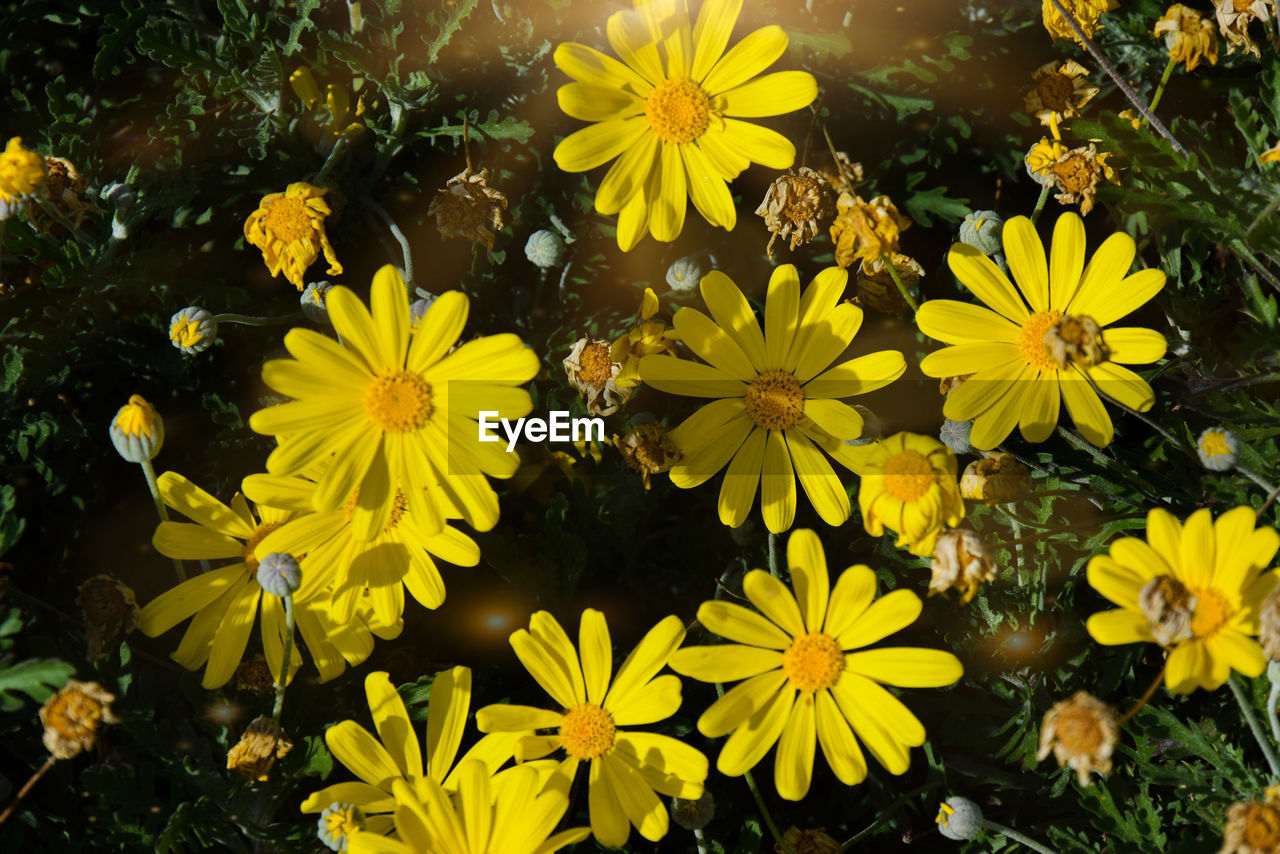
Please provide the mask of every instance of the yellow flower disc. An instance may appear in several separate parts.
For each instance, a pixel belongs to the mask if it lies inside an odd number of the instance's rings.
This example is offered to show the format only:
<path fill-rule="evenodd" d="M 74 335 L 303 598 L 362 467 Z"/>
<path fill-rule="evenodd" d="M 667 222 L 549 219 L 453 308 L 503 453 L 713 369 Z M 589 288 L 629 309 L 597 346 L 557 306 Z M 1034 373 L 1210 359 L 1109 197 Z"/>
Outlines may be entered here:
<path fill-rule="evenodd" d="M 705 132 L 710 122 L 710 101 L 705 91 L 690 79 L 670 79 L 664 81 L 652 89 L 645 103 L 645 115 L 652 132 L 663 142 L 680 144 L 692 142 Z"/>
<path fill-rule="evenodd" d="M 905 450 L 890 458 L 884 468 L 884 486 L 886 491 L 901 501 L 915 501 L 922 497 L 938 479 L 934 466 L 924 455 L 914 450 Z"/>
<path fill-rule="evenodd" d="M 386 432 L 401 433 L 419 429 L 430 419 L 434 411 L 431 386 L 417 375 L 407 371 L 396 371 L 381 375 L 369 386 L 364 396 L 364 405 L 370 421 Z"/>
<path fill-rule="evenodd" d="M 1061 312 L 1054 310 L 1044 310 L 1031 315 L 1023 324 L 1017 340 L 1020 356 L 1030 365 L 1043 371 L 1058 370 L 1059 366 L 1047 351 L 1044 342 L 1045 333 L 1062 318 Z"/>
<path fill-rule="evenodd" d="M 782 430 L 792 427 L 804 414 L 804 392 L 796 378 L 790 373 L 776 370 L 761 373 L 749 384 L 745 398 L 746 412 L 757 425 L 768 430 Z"/>
<path fill-rule="evenodd" d="M 569 755 L 582 760 L 590 760 L 602 756 L 612 748 L 615 740 L 616 728 L 611 713 L 593 703 L 583 703 L 564 713 L 559 733 L 564 749 Z"/>
<path fill-rule="evenodd" d="M 836 684 L 845 668 L 845 657 L 838 642 L 831 636 L 820 631 L 798 636 L 782 656 L 782 672 L 794 687 L 803 692 L 811 692 L 830 688 Z"/>

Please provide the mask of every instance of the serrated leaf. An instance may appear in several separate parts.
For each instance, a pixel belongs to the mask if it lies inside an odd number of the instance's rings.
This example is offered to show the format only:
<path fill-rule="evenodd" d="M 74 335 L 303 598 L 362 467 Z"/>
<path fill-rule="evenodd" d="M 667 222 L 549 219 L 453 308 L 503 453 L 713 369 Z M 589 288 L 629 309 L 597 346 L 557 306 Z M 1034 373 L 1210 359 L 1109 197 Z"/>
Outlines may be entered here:
<path fill-rule="evenodd" d="M 55 659 L 29 659 L 10 666 L 0 668 L 0 697 L 17 692 L 25 694 L 35 701 L 42 703 L 52 695 L 55 689 L 63 686 L 75 670 L 71 664 Z"/>

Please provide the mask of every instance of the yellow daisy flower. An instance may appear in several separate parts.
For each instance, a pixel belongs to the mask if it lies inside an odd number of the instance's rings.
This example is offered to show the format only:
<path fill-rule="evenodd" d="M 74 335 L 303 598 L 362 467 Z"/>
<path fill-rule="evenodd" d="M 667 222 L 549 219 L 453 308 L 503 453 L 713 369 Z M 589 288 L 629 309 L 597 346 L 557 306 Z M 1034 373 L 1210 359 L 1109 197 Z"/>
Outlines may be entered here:
<path fill-rule="evenodd" d="M 257 580 L 258 561 L 254 551 L 264 538 L 296 515 L 292 510 L 259 504 L 255 509 L 238 493 L 229 507 L 180 475 L 165 471 L 157 481 L 164 504 L 194 522 L 161 522 L 151 540 L 158 553 L 180 560 L 237 560 L 233 563 L 194 576 L 152 600 L 140 613 L 138 627 L 147 636 L 157 637 L 184 620 L 194 616 L 172 658 L 190 671 L 205 667 L 202 686 L 209 690 L 227 684 L 242 660 L 261 600 L 261 635 L 263 651 L 274 681 L 280 678 L 286 621 L 281 599 L 263 592 Z M 335 621 L 324 596 L 314 597 L 301 590 L 294 594 L 295 621 L 321 675 L 321 682 L 338 676 L 347 664 L 359 664 L 372 650 L 372 640 L 363 619 Z M 301 663 L 296 645 L 290 661 L 290 679 Z"/>
<path fill-rule="evenodd" d="M 776 742 L 774 783 L 781 798 L 802 800 L 810 786 L 817 742 L 839 781 L 852 786 L 866 778 L 867 766 L 858 738 L 887 771 L 898 776 L 909 767 L 909 748 L 925 743 L 925 729 L 907 707 L 881 686 L 936 687 L 954 684 L 962 675 L 963 667 L 955 655 L 941 650 L 901 647 L 862 649 L 913 623 L 922 610 L 921 600 L 912 590 L 898 589 L 875 601 L 875 572 L 863 565 L 847 568 L 831 591 L 826 560 L 820 541 L 812 530 L 795 531 L 787 542 L 787 559 L 796 594 L 767 572 L 755 569 L 744 578 L 744 593 L 764 616 L 739 605 L 719 600 L 702 603 L 697 616 L 704 626 L 735 644 L 685 647 L 671 657 L 671 667 L 677 672 L 709 683 L 745 680 L 718 699 L 698 718 L 698 730 L 711 739 L 730 734 L 716 762 L 719 772 L 736 777 L 756 766 Z"/>
<path fill-rule="evenodd" d="M 846 350 L 862 324 L 862 309 L 839 301 L 848 280 L 847 271 L 831 267 L 819 273 L 802 295 L 796 268 L 788 264 L 774 269 L 767 291 L 763 333 L 745 296 L 727 275 L 715 270 L 701 279 L 700 290 L 714 320 L 694 309 L 683 308 L 675 314 L 674 326 L 682 341 L 709 365 L 662 355 L 644 357 L 640 364 L 641 380 L 656 389 L 675 394 L 715 399 L 671 431 L 671 438 L 686 457 L 671 469 L 671 481 L 681 489 L 699 486 L 727 465 L 719 496 L 719 517 L 724 524 L 736 528 L 747 519 L 759 487 L 764 520 L 771 533 L 789 530 L 796 512 L 796 477 L 820 516 L 828 525 L 841 525 L 851 513 L 846 490 L 819 448 L 838 458 L 850 451 L 844 441 L 860 436 L 864 419 L 853 407 L 839 400 L 888 385 L 905 371 L 905 361 L 898 351 L 882 351 L 830 365 Z"/>
<path fill-rule="evenodd" d="M 955 421 L 974 420 L 971 443 L 982 451 L 996 447 L 1017 427 L 1028 442 L 1043 442 L 1057 425 L 1061 401 L 1084 437 L 1095 446 L 1107 446 L 1113 437 L 1113 425 L 1098 396 L 1085 379 L 1086 374 L 1107 394 L 1139 412 L 1151 408 L 1155 396 L 1146 381 L 1122 364 L 1148 364 L 1164 356 L 1167 344 L 1163 335 L 1144 327 L 1105 327 L 1145 304 L 1163 288 L 1166 274 L 1155 268 L 1128 274 L 1136 253 L 1134 240 L 1124 232 L 1111 235 L 1085 266 L 1085 233 L 1080 217 L 1066 212 L 1057 219 L 1049 261 L 1033 224 L 1025 216 L 1008 219 L 1003 230 L 1003 249 L 1017 286 L 981 251 L 963 244 L 952 245 L 947 261 L 954 275 L 990 308 L 948 300 L 925 302 L 916 316 L 917 325 L 926 335 L 952 345 L 925 357 L 920 368 L 928 376 L 941 378 L 965 374 L 974 375 L 952 391 L 944 405 L 944 416 Z"/>
<path fill-rule="evenodd" d="M 20 137 L 14 137 L 9 139 L 4 151 L 0 153 L 0 204 L 5 204 L 20 196 L 30 195 L 46 181 L 46 160 L 37 153 L 22 146 Z"/>
<path fill-rule="evenodd" d="M 574 828 L 550 835 L 568 808 L 568 790 L 541 787 L 536 770 L 525 768 L 512 769 L 509 784 L 494 788 L 483 763 L 469 760 L 460 765 L 457 795 L 452 799 L 434 780 L 425 781 L 420 795 L 399 778 L 391 782 L 395 800 L 394 822 L 397 839 L 361 831 L 350 836 L 346 851 L 351 854 L 549 854 L 588 837 L 589 828 Z"/>
<path fill-rule="evenodd" d="M 1258 161 L 1260 165 L 1280 161 L 1280 141 L 1277 144 L 1266 150 L 1259 155 Z"/>
<path fill-rule="evenodd" d="M 623 252 L 632 249 L 649 231 L 659 241 L 674 241 L 683 228 L 687 198 L 710 223 L 731 230 L 736 223 L 736 212 L 727 185 L 754 161 L 775 170 L 792 166 L 796 147 L 779 133 L 740 119 L 779 115 L 804 108 L 817 96 L 816 80 L 806 71 L 779 71 L 753 80 L 784 53 L 789 39 L 781 27 L 771 25 L 752 32 L 725 52 L 741 6 L 734 0 L 705 0 L 691 31 L 686 0 L 636 1 L 636 9 L 616 12 L 607 21 L 607 37 L 622 63 L 586 45 L 569 43 L 558 45 L 553 58 L 558 67 L 575 80 L 557 91 L 560 108 L 571 117 L 595 123 L 566 137 L 553 152 L 558 166 L 568 172 L 584 172 L 617 158 L 597 191 L 595 207 L 601 214 L 619 214 L 617 240 Z"/>
<path fill-rule="evenodd" d="M 446 523 L 437 533 L 426 534 L 420 511 L 426 500 L 410 501 L 398 487 L 386 527 L 368 542 L 358 539 L 352 526 L 358 491 L 339 510 L 308 513 L 270 533 L 257 546 L 258 558 L 277 551 L 301 556 L 302 583 L 297 595 L 307 599 L 331 588 L 333 616 L 341 623 L 350 620 L 366 597 L 374 616 L 378 636 L 388 639 L 398 636 L 405 603 L 405 589 L 425 608 L 436 609 L 443 603 L 447 591 L 433 557 L 458 566 L 475 566 L 479 561 L 480 549 L 470 537 Z M 304 512 L 314 505 L 317 484 L 309 479 L 258 474 L 247 477 L 242 485 L 250 499 Z M 445 518 L 456 518 L 457 512 L 449 507 Z"/>
<path fill-rule="evenodd" d="M 898 534 L 897 547 L 907 547 L 912 554 L 928 557 L 933 554 L 936 541 L 944 526 L 955 528 L 964 517 L 965 511 L 957 480 L 957 462 L 954 454 L 935 438 L 907 432 L 900 432 L 889 437 L 851 450 L 849 457 L 855 461 L 853 468 L 860 476 L 858 499 L 865 529 L 872 536 L 882 536 L 886 526 Z"/>
<path fill-rule="evenodd" d="M 304 182 L 290 183 L 285 193 L 275 193 L 264 196 L 258 208 L 245 220 L 244 235 L 247 242 L 259 248 L 272 276 L 283 274 L 300 292 L 305 288 L 304 273 L 322 253 L 330 265 L 327 272 L 331 275 L 341 275 L 343 269 L 325 232 L 324 221 L 331 211 L 322 197 L 327 191 Z"/>
<path fill-rule="evenodd" d="M 284 337 L 285 346 L 294 358 L 268 361 L 263 368 L 264 383 L 294 400 L 257 411 L 248 419 L 251 430 L 276 436 L 280 446 L 267 459 L 268 472 L 278 475 L 294 474 L 333 456 L 313 495 L 317 512 L 336 512 L 359 490 L 352 512 L 352 530 L 356 540 L 371 541 L 387 528 L 400 487 L 405 495 L 424 498 L 413 506 L 422 533 L 436 534 L 443 528 L 446 509 L 456 507 L 475 530 L 490 530 L 499 516 L 497 496 L 484 476 L 511 477 L 519 462 L 501 443 L 478 442 L 478 411 L 495 410 L 498 417 L 521 418 L 533 409 L 528 391 L 515 387 L 532 379 L 539 367 L 538 357 L 513 334 L 488 335 L 454 347 L 468 316 L 468 298 L 460 291 L 446 291 L 430 305 L 417 328 L 411 330 L 409 305 L 403 280 L 393 267 L 385 266 L 373 277 L 372 314 L 348 288 L 334 287 L 325 296 L 338 341 L 309 329 L 293 329 Z"/>
<path fill-rule="evenodd" d="M 591 828 L 597 840 L 607 848 L 625 845 L 633 824 L 644 838 L 655 841 L 667 834 L 669 817 L 665 806 L 655 793 L 688 799 L 701 797 L 709 765 L 703 753 L 669 736 L 620 729 L 654 723 L 673 716 L 681 704 L 681 682 L 675 675 L 657 675 L 686 636 L 680 619 L 667 616 L 645 635 L 612 678 L 612 646 L 604 614 L 588 608 L 581 616 L 577 651 L 556 619 L 543 610 L 531 615 L 529 630 L 520 629 L 510 637 L 513 649 L 532 676 L 559 706 L 559 710 L 501 704 L 480 708 L 475 719 L 481 732 L 511 732 L 552 728 L 554 735 L 522 737 L 516 748 L 516 760 L 539 759 L 560 748 L 567 754 L 555 774 L 567 787 L 583 762 L 589 763 L 589 805 Z"/>
<path fill-rule="evenodd" d="M 365 677 L 365 690 L 377 737 L 353 720 L 345 720 L 325 730 L 325 741 L 335 758 L 361 780 L 333 784 L 311 794 L 301 805 L 302 813 L 319 813 L 333 804 L 350 804 L 367 816 L 365 831 L 386 836 L 393 828 L 391 813 L 394 809 L 393 781 L 402 781 L 420 798 L 425 800 L 427 780 L 451 792 L 457 789 L 461 764 L 471 760 L 480 761 L 491 775 L 511 757 L 520 733 L 488 735 L 473 746 L 455 767 L 469 711 L 472 675 L 466 666 L 438 673 L 432 683 L 426 727 L 426 763 L 406 706 L 385 672 L 372 672 Z"/>
<path fill-rule="evenodd" d="M 1213 521 L 1209 509 L 1196 510 L 1183 525 L 1165 509 L 1152 509 L 1147 516 L 1147 541 L 1127 536 L 1112 543 L 1108 556 L 1094 556 L 1087 566 L 1088 583 L 1120 609 L 1096 613 L 1087 621 L 1088 632 L 1102 645 L 1155 642 L 1169 650 L 1164 682 L 1171 693 L 1186 694 L 1198 687 L 1214 691 L 1226 681 L 1233 669 L 1249 677 L 1259 677 L 1268 662 L 1258 641 L 1261 605 L 1280 579 L 1280 572 L 1264 572 L 1280 547 L 1280 536 L 1272 527 L 1257 527 L 1254 509 L 1240 505 Z"/>

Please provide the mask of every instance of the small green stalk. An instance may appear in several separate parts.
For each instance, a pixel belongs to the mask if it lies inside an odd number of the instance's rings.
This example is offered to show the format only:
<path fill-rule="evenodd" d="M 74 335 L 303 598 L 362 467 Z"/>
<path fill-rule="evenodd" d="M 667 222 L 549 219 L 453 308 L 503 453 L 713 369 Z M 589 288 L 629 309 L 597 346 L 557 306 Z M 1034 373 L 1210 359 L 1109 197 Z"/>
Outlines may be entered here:
<path fill-rule="evenodd" d="M 983 827 L 991 832 L 998 833 L 1031 849 L 1042 854 L 1058 854 L 1055 850 L 1040 843 L 1020 832 L 1010 827 L 983 818 Z"/>
<path fill-rule="evenodd" d="M 771 575 L 776 578 L 780 578 L 780 574 L 778 566 L 777 545 L 777 534 L 770 532 L 768 535 L 768 549 L 767 553 L 768 561 L 768 569 Z"/>
<path fill-rule="evenodd" d="M 912 296 L 900 276 L 896 268 L 893 264 L 888 254 L 881 252 L 881 258 L 902 297 L 911 308 L 913 313 L 919 311 L 919 305 Z"/>
<path fill-rule="evenodd" d="M 369 197 L 365 197 L 364 202 L 375 215 L 383 222 L 399 245 L 401 249 L 403 260 L 405 285 L 412 295 L 414 284 L 414 270 L 410 244 L 407 238 L 384 208 Z"/>
<path fill-rule="evenodd" d="M 232 313 L 216 314 L 213 319 L 216 324 L 232 324 L 256 326 L 262 326 L 281 325 L 298 321 L 304 318 L 303 312 L 299 311 L 287 315 L 264 317 L 258 317 Z"/>
<path fill-rule="evenodd" d="M 339 162 L 349 144 L 349 140 L 344 132 L 337 139 L 321 169 L 315 176 L 314 185 L 322 187 L 329 175 Z"/>
<path fill-rule="evenodd" d="M 768 809 L 750 771 L 746 771 L 743 775 L 755 799 L 758 808 L 772 837 L 785 854 L 797 854 L 781 834 Z"/>
<path fill-rule="evenodd" d="M 1166 66 L 1157 88 L 1154 94 L 1149 108 L 1153 112 L 1159 104 L 1172 73 L 1177 64 L 1177 60 L 1171 58 Z M 1142 123 L 1146 122 L 1145 116 Z"/>
<path fill-rule="evenodd" d="M 1273 747 L 1267 739 L 1253 707 L 1237 674 L 1233 671 L 1227 681 L 1240 708 L 1245 721 L 1262 751 L 1269 766 L 1273 780 L 1280 779 L 1280 762 Z"/>
<path fill-rule="evenodd" d="M 1052 185 L 1044 185 L 1042 189 L 1030 218 L 1033 224 L 1037 222 L 1044 208 L 1050 193 Z"/>
<path fill-rule="evenodd" d="M 140 463 L 157 512 L 161 522 L 168 522 L 169 518 L 160 493 L 154 469 L 149 460 L 145 460 Z M 179 583 L 186 581 L 186 575 L 181 561 L 174 557 L 173 564 Z"/>
<path fill-rule="evenodd" d="M 275 700 L 272 714 L 272 718 L 278 722 L 281 716 L 289 674 L 290 661 L 292 649 L 294 628 L 294 614 L 292 594 L 282 597 L 285 611 L 285 638 L 280 676 L 275 686 Z"/>

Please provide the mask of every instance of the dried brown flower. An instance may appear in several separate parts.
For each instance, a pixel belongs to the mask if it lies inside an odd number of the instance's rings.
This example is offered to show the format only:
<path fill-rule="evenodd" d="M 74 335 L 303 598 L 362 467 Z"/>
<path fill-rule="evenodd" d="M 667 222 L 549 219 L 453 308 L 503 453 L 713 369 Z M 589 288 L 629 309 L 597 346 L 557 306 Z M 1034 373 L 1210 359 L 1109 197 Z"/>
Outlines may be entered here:
<path fill-rule="evenodd" d="M 469 167 L 448 181 L 445 187 L 438 192 L 428 209 L 429 214 L 435 216 L 438 230 L 444 237 L 464 237 L 491 250 L 497 231 L 503 227 L 503 212 L 508 204 L 507 197 L 500 191 L 488 185 L 489 171 L 483 168 L 476 173 Z"/>
<path fill-rule="evenodd" d="M 960 480 L 960 489 L 963 498 L 982 501 L 990 506 L 1017 500 L 1027 495 L 1030 489 L 1030 477 L 1028 471 L 1010 454 L 997 452 L 970 463 L 966 468 Z"/>
<path fill-rule="evenodd" d="M 644 424 L 634 428 L 623 437 L 613 435 L 613 442 L 631 469 L 642 476 L 645 490 L 650 489 L 652 475 L 667 471 L 676 463 L 683 460 L 683 454 L 671 439 L 666 429 L 661 424 Z"/>
<path fill-rule="evenodd" d="M 1056 703 L 1043 718 L 1037 756 L 1040 762 L 1052 752 L 1060 767 L 1067 766 L 1075 770 L 1081 786 L 1091 785 L 1090 775 L 1094 770 L 1105 775 L 1111 772 L 1111 757 L 1119 738 L 1120 732 L 1114 709 L 1085 691 L 1079 691 L 1069 699 Z"/>
<path fill-rule="evenodd" d="M 88 579 L 79 586 L 76 603 L 80 606 L 88 637 L 88 659 L 92 661 L 102 657 L 104 644 L 133 630 L 138 624 L 139 610 L 134 593 L 127 585 L 107 575 L 98 575 Z"/>
<path fill-rule="evenodd" d="M 1280 48 L 1280 39 L 1272 28 L 1271 20 L 1277 13 L 1275 0 L 1214 0 L 1216 17 L 1220 32 L 1228 44 L 1228 52 L 1235 52 L 1236 48 L 1241 48 L 1246 55 L 1251 54 L 1260 58 L 1260 49 L 1250 36 L 1248 30 L 1250 23 L 1256 20 L 1261 22 L 1264 31 L 1274 47 Z"/>
<path fill-rule="evenodd" d="M 784 840 L 796 854 L 840 854 L 841 846 L 839 842 L 825 832 L 825 828 L 820 828 L 801 831 L 797 827 L 793 826 L 782 835 Z M 775 851 L 779 854 L 783 854 L 784 850 L 781 845 L 775 845 Z"/>
<path fill-rule="evenodd" d="M 616 412 L 618 408 L 629 400 L 633 392 L 633 387 L 616 385 L 616 380 L 622 369 L 622 365 L 614 360 L 609 341 L 584 337 L 576 342 L 568 357 L 562 361 L 570 383 L 579 391 L 587 405 L 588 412 L 594 416 L 606 416 Z"/>
<path fill-rule="evenodd" d="M 102 725 L 119 723 L 109 707 L 116 697 L 107 692 L 98 683 L 69 680 L 65 686 L 44 703 L 38 715 L 44 728 L 43 743 L 52 755 L 59 759 L 69 759 L 94 746 Z"/>
<path fill-rule="evenodd" d="M 1049 356 L 1055 360 L 1059 367 L 1065 369 L 1070 362 L 1085 367 L 1097 366 L 1110 358 L 1110 349 L 1103 339 L 1101 328 L 1092 317 L 1085 315 L 1065 315 L 1046 330 L 1043 341 Z"/>
<path fill-rule="evenodd" d="M 975 532 L 965 529 L 953 529 L 942 532 L 937 539 L 931 565 L 932 574 L 928 594 L 932 596 L 953 589 L 961 592 L 961 604 L 967 604 L 973 598 L 981 584 L 993 580 L 996 575 L 995 566 L 984 544 Z"/>
<path fill-rule="evenodd" d="M 1267 787 L 1262 800 L 1236 802 L 1229 806 L 1226 823 L 1223 829 L 1223 844 L 1217 854 L 1277 854 L 1280 850 L 1280 787 Z"/>
<path fill-rule="evenodd" d="M 864 259 L 859 266 L 856 279 L 857 293 L 853 300 L 855 304 L 871 308 L 887 314 L 901 315 L 905 308 L 906 304 L 883 258 Z M 890 259 L 903 284 L 912 291 L 925 274 L 922 265 L 907 255 L 895 253 Z"/>
<path fill-rule="evenodd" d="M 767 247 L 768 257 L 773 258 L 773 245 L 778 237 L 789 238 L 789 247 L 792 251 L 814 239 L 825 224 L 834 217 L 836 196 L 829 183 L 818 172 L 806 167 L 800 167 L 777 178 L 770 186 L 762 202 L 754 212 L 763 218 L 772 235 Z"/>
<path fill-rule="evenodd" d="M 1155 640 L 1162 646 L 1167 646 L 1193 637 L 1192 624 L 1198 599 L 1190 590 L 1177 579 L 1169 575 L 1159 575 L 1147 582 L 1139 591 L 1138 602 L 1141 611 L 1147 619 Z"/>
<path fill-rule="evenodd" d="M 293 742 L 273 717 L 259 716 L 250 723 L 238 742 L 228 753 L 227 768 L 238 772 L 250 780 L 261 782 L 267 780 L 275 761 L 284 757 L 293 748 Z"/>

